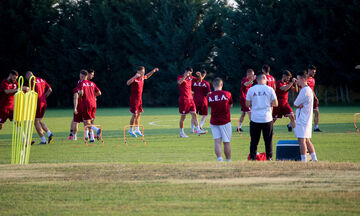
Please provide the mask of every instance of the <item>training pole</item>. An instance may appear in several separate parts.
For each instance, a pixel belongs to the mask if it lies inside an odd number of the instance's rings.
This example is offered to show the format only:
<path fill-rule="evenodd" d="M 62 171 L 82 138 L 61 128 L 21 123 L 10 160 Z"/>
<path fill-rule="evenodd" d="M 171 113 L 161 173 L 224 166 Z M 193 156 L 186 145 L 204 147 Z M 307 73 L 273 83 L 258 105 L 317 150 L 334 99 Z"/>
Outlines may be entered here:
<path fill-rule="evenodd" d="M 36 111 L 38 94 L 35 91 L 35 77 L 31 76 L 29 80 L 29 91 L 25 93 L 22 92 L 24 79 L 21 75 L 18 80 L 19 85 L 17 93 L 15 94 L 14 103 L 13 125 L 12 142 L 12 151 L 11 164 L 27 164 L 29 163 L 31 144 L 33 132 Z"/>
<path fill-rule="evenodd" d="M 104 142 L 102 137 L 103 129 L 102 125 L 86 125 L 88 126 L 84 126 L 84 137 L 83 137 L 85 145 L 88 146 L 92 146 L 88 144 L 88 140 L 86 140 L 86 129 L 91 129 L 92 126 L 98 127 L 100 129 L 100 133 L 98 137 L 97 136 L 97 140 L 101 142 L 102 144 L 102 146 L 104 146 Z M 90 139 L 90 137 L 87 138 Z"/>
<path fill-rule="evenodd" d="M 360 115 L 360 113 L 355 113 L 354 116 L 354 125 L 357 133 L 359 133 L 359 128 L 357 127 L 356 120 L 356 116 Z"/>
<path fill-rule="evenodd" d="M 144 146 L 146 146 L 146 142 L 144 136 L 145 136 L 144 133 L 144 126 L 142 125 L 126 125 L 123 130 L 123 139 L 126 146 L 128 146 L 128 145 L 126 137 L 126 128 L 130 127 L 134 127 L 137 126 L 142 128 L 142 133 L 143 137 L 142 135 L 142 140 L 144 144 Z"/>

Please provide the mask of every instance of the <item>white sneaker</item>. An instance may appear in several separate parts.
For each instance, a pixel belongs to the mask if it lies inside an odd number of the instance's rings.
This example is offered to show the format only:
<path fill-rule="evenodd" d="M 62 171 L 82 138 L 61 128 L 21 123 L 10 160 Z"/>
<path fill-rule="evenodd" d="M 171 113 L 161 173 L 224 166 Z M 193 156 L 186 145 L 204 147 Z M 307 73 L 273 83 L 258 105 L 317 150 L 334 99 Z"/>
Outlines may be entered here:
<path fill-rule="evenodd" d="M 200 135 L 208 133 L 208 131 L 207 130 L 203 130 L 201 129 L 197 131 L 197 134 Z"/>
<path fill-rule="evenodd" d="M 180 133 L 180 138 L 188 138 L 188 136 L 184 133 Z"/>

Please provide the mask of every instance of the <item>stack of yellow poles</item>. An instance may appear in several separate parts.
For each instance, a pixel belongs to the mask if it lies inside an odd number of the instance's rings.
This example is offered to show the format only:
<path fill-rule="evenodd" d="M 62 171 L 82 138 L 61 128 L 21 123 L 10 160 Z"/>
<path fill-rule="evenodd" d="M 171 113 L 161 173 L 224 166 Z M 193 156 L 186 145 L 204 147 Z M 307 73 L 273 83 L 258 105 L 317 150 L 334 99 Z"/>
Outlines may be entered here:
<path fill-rule="evenodd" d="M 21 75 L 18 80 L 18 84 L 19 84 L 17 93 L 15 94 L 14 103 L 13 129 L 12 138 L 12 151 L 11 164 L 28 164 L 30 155 L 31 144 L 33 132 L 38 96 L 35 90 L 35 78 L 33 75 L 29 80 L 29 90 L 25 94 L 23 91 L 23 86 L 24 80 Z"/>

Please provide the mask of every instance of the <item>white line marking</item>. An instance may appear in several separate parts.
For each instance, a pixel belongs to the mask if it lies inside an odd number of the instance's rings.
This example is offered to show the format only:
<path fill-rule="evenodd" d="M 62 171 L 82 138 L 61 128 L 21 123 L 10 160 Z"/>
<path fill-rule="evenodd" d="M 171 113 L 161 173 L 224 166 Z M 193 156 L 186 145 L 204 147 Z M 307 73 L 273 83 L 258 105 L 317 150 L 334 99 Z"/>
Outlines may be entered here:
<path fill-rule="evenodd" d="M 154 121 L 149 123 L 149 125 L 158 126 L 166 127 L 170 125 L 166 125 L 156 124 L 160 122 L 171 121 L 179 121 L 177 120 L 160 120 L 158 121 Z"/>

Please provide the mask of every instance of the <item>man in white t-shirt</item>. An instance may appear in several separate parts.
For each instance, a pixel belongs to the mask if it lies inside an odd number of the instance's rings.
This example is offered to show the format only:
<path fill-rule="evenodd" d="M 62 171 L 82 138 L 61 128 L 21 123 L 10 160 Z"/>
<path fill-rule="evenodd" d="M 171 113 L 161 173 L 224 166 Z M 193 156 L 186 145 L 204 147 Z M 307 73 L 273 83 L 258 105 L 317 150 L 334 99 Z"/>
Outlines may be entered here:
<path fill-rule="evenodd" d="M 298 139 L 300 149 L 301 159 L 304 162 L 306 162 L 306 155 L 307 149 L 311 155 L 313 161 L 317 161 L 317 159 L 314 147 L 310 140 L 312 133 L 312 124 L 313 110 L 314 96 L 313 91 L 307 84 L 307 75 L 306 71 L 303 71 L 297 75 L 298 85 L 302 88 L 294 103 L 294 107 L 296 108 L 296 121 L 294 131 L 295 135 Z"/>
<path fill-rule="evenodd" d="M 266 85 L 267 81 L 265 73 L 259 73 L 256 78 L 258 84 L 250 88 L 247 93 L 246 98 L 246 105 L 251 108 L 252 112 L 250 126 L 250 134 L 251 138 L 250 147 L 250 160 L 256 160 L 257 146 L 260 140 L 261 132 L 263 133 L 263 137 L 265 144 L 266 156 L 267 160 L 272 160 L 272 146 L 273 128 L 272 107 L 278 106 L 278 101 L 274 89 Z"/>

